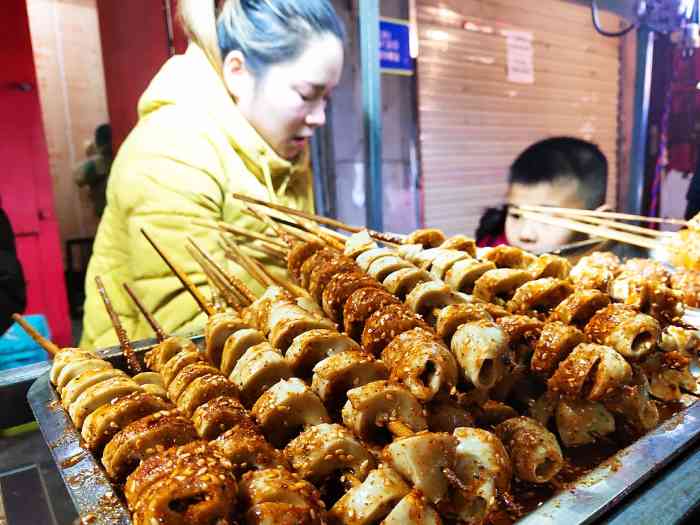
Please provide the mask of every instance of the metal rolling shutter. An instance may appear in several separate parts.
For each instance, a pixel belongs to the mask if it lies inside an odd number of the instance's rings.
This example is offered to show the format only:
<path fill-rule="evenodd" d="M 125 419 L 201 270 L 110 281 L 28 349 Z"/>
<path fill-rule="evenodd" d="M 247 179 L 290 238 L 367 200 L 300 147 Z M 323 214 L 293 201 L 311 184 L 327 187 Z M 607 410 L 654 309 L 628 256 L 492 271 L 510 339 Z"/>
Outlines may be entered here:
<path fill-rule="evenodd" d="M 424 198 L 425 225 L 444 229 L 448 233 L 473 233 L 485 208 L 503 203 L 509 166 L 519 152 L 535 141 L 555 135 L 575 136 L 597 143 L 609 160 L 608 202 L 615 202 L 618 152 L 621 53 L 619 40 L 599 36 L 592 27 L 589 8 L 560 0 L 523 1 L 519 0 L 417 0 L 417 11 L 420 52 L 418 60 L 418 95 Z M 507 51 L 504 30 L 528 31 L 533 34 L 535 80 L 533 84 L 512 83 L 507 80 Z M 608 14 L 602 18 L 606 27 L 617 28 L 620 20 Z"/>

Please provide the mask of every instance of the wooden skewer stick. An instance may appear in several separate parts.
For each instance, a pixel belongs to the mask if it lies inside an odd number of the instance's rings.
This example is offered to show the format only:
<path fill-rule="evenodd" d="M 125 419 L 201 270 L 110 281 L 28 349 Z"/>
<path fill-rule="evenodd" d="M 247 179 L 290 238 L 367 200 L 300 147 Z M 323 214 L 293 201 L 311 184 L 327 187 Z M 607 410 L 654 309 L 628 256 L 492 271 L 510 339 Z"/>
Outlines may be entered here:
<path fill-rule="evenodd" d="M 157 321 L 153 315 L 145 306 L 132 289 L 127 283 L 123 283 L 123 287 L 136 306 L 137 308 L 147 321 L 155 333 L 158 341 L 161 342 L 167 338 L 167 335 L 160 324 Z"/>
<path fill-rule="evenodd" d="M 252 290 L 244 282 L 234 275 L 230 273 L 227 273 L 227 276 L 230 282 L 241 294 L 245 296 L 247 300 L 251 303 L 255 302 L 258 298 Z M 229 250 L 225 246 L 224 247 L 225 250 Z"/>
<path fill-rule="evenodd" d="M 414 431 L 404 423 L 395 420 L 387 422 L 386 426 L 393 435 L 400 438 L 415 435 Z M 449 483 L 459 490 L 467 492 L 469 488 L 459 477 L 454 470 L 448 467 L 444 467 L 442 471 Z"/>
<path fill-rule="evenodd" d="M 38 344 L 52 357 L 59 353 L 61 349 L 54 343 L 42 335 L 18 313 L 12 314 L 12 319 L 20 325 L 34 341 Z"/>
<path fill-rule="evenodd" d="M 324 227 L 320 227 L 311 221 L 304 221 L 302 225 L 295 217 L 284 217 L 280 214 L 273 213 L 275 210 L 268 208 L 268 211 L 264 214 L 272 220 L 272 224 L 266 221 L 281 237 L 283 231 L 305 242 L 318 238 L 322 240 L 327 244 L 340 250 L 344 249 L 346 238 L 345 236 L 335 231 Z M 249 206 L 244 208 L 242 213 L 259 220 L 263 220 L 259 210 L 254 210 Z M 287 242 L 297 242 L 293 239 L 288 237 Z M 304 235 L 304 231 L 314 236 Z M 382 240 L 388 244 L 393 244 L 386 240 Z"/>
<path fill-rule="evenodd" d="M 232 289 L 235 289 L 242 298 L 242 302 L 245 304 L 254 302 L 257 298 L 253 292 L 240 280 L 229 272 L 211 257 L 212 256 L 197 244 L 192 238 L 188 238 L 192 245 L 218 274 L 230 285 Z"/>
<path fill-rule="evenodd" d="M 295 237 L 300 240 L 304 241 L 308 240 L 299 234 L 297 230 L 293 230 L 285 229 L 282 225 L 278 225 L 268 214 L 264 214 L 250 206 L 246 204 L 246 208 L 259 220 L 266 224 L 291 248 L 296 241 L 293 237 Z"/>
<path fill-rule="evenodd" d="M 127 334 L 116 312 L 104 286 L 104 284 L 100 276 L 96 276 L 95 281 L 97 288 L 104 304 L 118 338 L 122 351 L 128 366 L 133 373 L 137 374 L 142 372 L 142 368 L 135 354 L 130 342 Z"/>
<path fill-rule="evenodd" d="M 284 279 L 279 278 L 270 272 L 262 265 L 258 261 L 242 252 L 239 246 L 232 241 L 229 241 L 229 245 L 239 260 L 243 260 L 245 263 L 244 267 L 251 275 L 256 274 L 264 276 L 265 280 L 270 282 L 265 286 L 276 285 L 282 287 L 295 297 L 309 297 L 308 292 L 302 288 Z"/>
<path fill-rule="evenodd" d="M 347 240 L 347 236 L 341 233 L 326 227 L 321 226 L 320 229 L 323 232 L 327 235 L 333 237 L 344 244 Z"/>
<path fill-rule="evenodd" d="M 194 247 L 188 244 L 185 248 L 202 269 L 211 286 L 213 294 L 212 303 L 216 304 L 216 294 L 220 293 L 224 303 L 236 309 L 240 309 L 243 303 L 237 290 L 231 288 L 225 280 L 214 270 Z"/>
<path fill-rule="evenodd" d="M 229 250 L 235 257 L 235 261 L 242 266 L 244 270 L 248 272 L 254 279 L 264 286 L 267 287 L 274 285 L 274 281 L 268 274 L 252 263 L 252 259 L 242 252 L 239 245 L 230 239 L 222 238 L 222 239 Z"/>
<path fill-rule="evenodd" d="M 540 212 L 550 214 L 554 213 L 562 215 L 598 217 L 602 218 L 613 219 L 630 220 L 644 222 L 674 224 L 688 227 L 689 221 L 679 219 L 652 217 L 616 212 L 611 212 L 558 207 L 548 206 L 520 205 L 519 208 L 526 211 Z"/>
<path fill-rule="evenodd" d="M 596 225 L 605 226 L 622 231 L 653 237 L 665 237 L 674 234 L 671 232 L 666 232 L 625 223 L 609 219 L 606 219 L 594 216 L 560 213 L 537 212 L 552 216 L 564 215 L 563 219 L 569 217 L 578 221 Z M 520 210 L 528 211 L 528 207 L 514 207 L 515 214 Z"/>
<path fill-rule="evenodd" d="M 554 255 L 558 255 L 572 250 L 577 250 L 582 248 L 586 248 L 600 244 L 606 243 L 610 241 L 604 238 L 596 237 L 592 237 L 592 238 L 565 244 L 551 251 L 542 251 L 532 252 L 537 255 L 541 255 L 545 254 L 550 253 Z"/>
<path fill-rule="evenodd" d="M 310 213 L 301 210 L 297 210 L 281 205 L 268 202 L 237 193 L 233 193 L 234 198 L 246 202 L 266 207 L 292 215 L 308 219 L 321 224 L 353 233 L 363 232 L 363 228 L 352 226 L 337 220 L 328 218 Z"/>
<path fill-rule="evenodd" d="M 240 303 L 244 305 L 247 305 L 255 301 L 255 297 L 249 289 L 242 290 L 233 282 L 231 274 L 217 262 L 213 258 L 210 254 L 203 249 L 193 238 L 188 237 L 188 240 L 192 246 L 215 273 L 229 291 L 237 295 Z"/>
<path fill-rule="evenodd" d="M 166 255 L 144 229 L 141 229 L 141 232 L 172 271 L 178 278 L 183 285 L 193 297 L 203 311 L 209 316 L 213 316 L 216 312 L 215 308 L 210 304 L 199 290 L 192 282 L 184 271 Z"/>
<path fill-rule="evenodd" d="M 221 231 L 223 231 L 248 238 L 258 240 L 286 251 L 288 247 L 286 244 L 275 237 L 229 224 L 222 221 L 210 221 L 194 220 L 193 223 L 200 226 Z"/>
<path fill-rule="evenodd" d="M 608 228 L 601 226 L 596 226 L 580 222 L 575 220 L 551 216 L 539 213 L 521 210 L 517 212 L 526 218 L 542 223 L 565 228 L 570 230 L 615 240 L 621 242 L 649 249 L 655 249 L 661 246 L 660 242 L 649 238 Z"/>
<path fill-rule="evenodd" d="M 571 217 L 579 221 L 597 225 L 606 226 L 619 230 L 651 237 L 666 237 L 673 234 L 672 232 L 668 232 L 642 227 L 613 220 L 589 216 L 580 216 Z"/>
<path fill-rule="evenodd" d="M 236 193 L 232 194 L 236 199 L 266 207 L 292 215 L 308 219 L 318 223 L 352 233 L 358 233 L 365 230 L 364 228 L 349 225 L 340 221 L 280 205 L 271 203 Z M 368 233 L 374 238 L 381 241 L 396 244 L 402 244 L 402 239 L 396 235 L 376 231 L 367 229 Z"/>
<path fill-rule="evenodd" d="M 394 421 L 389 421 L 386 425 L 388 430 L 396 437 L 405 437 L 410 436 L 416 434 L 413 430 L 404 423 L 400 421 L 392 420 Z"/>
<path fill-rule="evenodd" d="M 258 218 L 266 222 L 272 229 L 280 235 L 283 235 L 282 230 L 298 238 L 303 242 L 311 242 L 319 240 L 334 248 L 342 251 L 345 245 L 343 240 L 342 242 L 333 236 L 325 234 L 318 225 L 310 221 L 306 220 L 302 223 L 298 223 L 294 225 L 286 224 L 277 224 L 273 215 L 268 212 L 257 210 L 248 205 L 247 208 Z M 285 239 L 290 246 L 292 245 L 291 239 Z"/>
<path fill-rule="evenodd" d="M 272 258 L 272 259 L 280 262 L 286 264 L 286 253 L 272 249 L 268 246 L 261 243 L 262 244 L 249 244 L 247 249 L 253 250 Z"/>

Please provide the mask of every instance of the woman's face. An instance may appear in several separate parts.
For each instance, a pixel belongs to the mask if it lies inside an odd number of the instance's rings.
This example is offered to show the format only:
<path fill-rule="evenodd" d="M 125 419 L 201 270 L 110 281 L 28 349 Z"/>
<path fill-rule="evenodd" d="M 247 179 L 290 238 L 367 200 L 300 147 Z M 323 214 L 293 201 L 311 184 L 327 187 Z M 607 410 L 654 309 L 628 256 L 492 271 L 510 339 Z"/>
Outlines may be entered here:
<path fill-rule="evenodd" d="M 327 98 L 340 79 L 343 65 L 343 48 L 340 40 L 332 35 L 326 34 L 312 38 L 299 58 L 292 61 L 270 66 L 261 77 L 256 79 L 246 67 L 242 55 L 238 54 L 239 62 L 235 62 L 235 52 L 230 53 L 224 64 L 224 77 L 230 91 L 236 99 L 241 112 L 268 144 L 283 158 L 293 160 L 304 150 L 315 129 L 325 124 L 325 113 Z"/>
<path fill-rule="evenodd" d="M 544 224 L 509 213 L 506 220 L 505 229 L 506 237 L 509 244 L 536 253 L 551 252 L 574 240 L 575 233 L 565 228 Z M 585 208 L 584 199 L 578 194 L 578 184 L 576 180 L 571 178 L 561 178 L 551 183 L 541 183 L 532 185 L 512 184 L 508 194 L 508 202 L 517 205 L 542 205 L 575 208 Z"/>

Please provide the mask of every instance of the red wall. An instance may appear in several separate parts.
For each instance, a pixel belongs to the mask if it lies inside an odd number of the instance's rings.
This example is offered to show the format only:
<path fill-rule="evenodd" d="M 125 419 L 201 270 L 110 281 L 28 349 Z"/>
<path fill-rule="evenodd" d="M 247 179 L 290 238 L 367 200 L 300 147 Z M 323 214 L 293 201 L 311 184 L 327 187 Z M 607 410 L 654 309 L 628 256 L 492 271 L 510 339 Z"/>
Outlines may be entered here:
<path fill-rule="evenodd" d="M 108 105 L 115 149 L 121 144 L 137 121 L 137 108 L 138 100 L 154 76 L 169 56 L 169 44 L 164 0 L 98 0 L 98 7 Z M 183 52 L 185 45 L 184 38 L 176 23 L 172 23 L 175 29 L 175 42 L 177 52 Z M 175 12 L 175 1 L 171 12 Z"/>
<path fill-rule="evenodd" d="M 17 239 L 17 247 L 27 283 L 28 302 L 27 313 L 43 313 L 47 317 L 55 342 L 63 346 L 70 345 L 72 338 L 68 311 L 58 228 L 55 214 L 47 148 L 45 139 L 25 0 L 4 0 L 0 5 L 0 18 L 10 31 L 0 31 L 0 48 L 3 52 L 0 67 L 0 163 L 2 170 L 0 177 L 0 200 L 12 223 Z"/>

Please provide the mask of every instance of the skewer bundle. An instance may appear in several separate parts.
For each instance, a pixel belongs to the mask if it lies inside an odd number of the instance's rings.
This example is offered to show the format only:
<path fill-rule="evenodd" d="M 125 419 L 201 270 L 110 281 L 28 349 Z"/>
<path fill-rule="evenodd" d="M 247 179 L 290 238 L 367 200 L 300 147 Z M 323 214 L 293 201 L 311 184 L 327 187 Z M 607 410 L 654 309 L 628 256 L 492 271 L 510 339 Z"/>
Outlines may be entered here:
<path fill-rule="evenodd" d="M 216 516 L 225 524 L 238 517 L 245 523 L 482 523 L 515 478 L 532 483 L 548 483 L 564 464 L 557 436 L 545 428 L 553 417 L 559 438 L 567 447 L 593 442 L 612 432 L 619 420 L 642 432 L 658 424 L 658 411 L 648 392 L 665 401 L 679 398 L 681 389 L 695 390 L 687 365 L 697 352 L 697 335 L 679 322 L 683 301 L 669 289 L 670 276 L 654 265 L 596 255 L 573 268 L 563 259 L 548 255 L 537 257 L 515 249 L 499 248 L 478 259 L 473 241 L 460 235 L 447 240 L 438 230 L 421 230 L 404 239 L 373 233 L 390 243 L 383 249 L 363 232 L 341 243 L 339 237 L 304 222 L 282 226 L 263 216 L 279 237 L 260 236 L 270 252 L 285 253 L 295 284 L 276 279 L 227 242 L 228 254 L 268 288 L 259 298 L 193 243 L 188 248 L 230 309 L 218 312 L 174 265 L 170 265 L 209 316 L 203 354 L 187 339 L 168 337 L 141 307 L 160 339 L 145 361 L 151 372 L 141 372 L 123 333 L 120 338 L 134 379 L 88 352 L 74 349 L 57 353 L 51 378 L 89 446 L 102 456 L 107 471 L 114 480 L 126 480 L 125 494 L 136 523 L 198 522 Z"/>
<path fill-rule="evenodd" d="M 458 438 L 448 433 L 415 433 L 428 428 L 422 403 L 399 383 L 385 381 L 389 373 L 383 363 L 361 349 L 359 345 L 333 329 L 333 323 L 320 317 L 320 311 L 277 287 L 270 287 L 265 294 L 235 314 L 220 314 L 210 317 L 206 330 L 206 352 L 214 364 L 230 369 L 230 363 L 235 362 L 230 377 L 240 388 L 241 398 L 270 442 L 281 449 L 298 475 L 317 484 L 324 494 L 328 495 L 330 479 L 336 476 L 349 490 L 340 498 L 331 498 L 330 521 L 344 523 L 364 523 L 385 517 L 392 523 L 404 522 L 406 515 L 414 515 L 413 523 L 435 523 L 438 516 L 432 504 L 440 507 L 442 513 L 462 512 L 462 519 L 482 519 L 495 490 L 485 475 L 482 493 L 488 498 L 472 509 L 473 502 L 481 500 L 474 489 L 465 489 L 466 480 L 473 480 L 473 472 L 483 462 L 470 451 L 457 452 Z M 492 453 L 502 461 L 491 469 L 505 468 L 507 457 L 502 445 Z M 448 488 L 461 495 L 463 509 L 456 508 L 447 496 Z M 255 344 L 261 337 L 248 340 L 252 327 L 256 327 L 267 342 Z M 414 472 L 411 484 L 404 481 L 398 471 Z M 499 440 L 493 437 L 485 446 L 491 451 Z M 406 436 L 392 442 L 392 433 Z M 250 296 L 238 282 L 240 292 Z M 468 435 L 472 441 L 484 437 Z M 244 339 L 252 346 L 244 347 Z M 461 475 L 453 470 L 462 468 Z"/>
<path fill-rule="evenodd" d="M 688 221 L 682 220 L 640 216 L 614 212 L 605 212 L 543 206 L 518 206 L 513 208 L 513 212 L 531 220 L 609 239 L 656 251 L 665 256 L 675 268 L 674 278 L 669 286 L 683 293 L 686 304 L 693 307 L 700 307 L 700 222 L 698 217 Z M 626 223 L 622 221 L 634 221 L 650 223 L 666 223 L 684 227 L 679 232 L 666 232 Z"/>
<path fill-rule="evenodd" d="M 378 471 L 350 490 L 332 506 L 329 515 L 335 522 L 350 523 L 363 514 L 366 504 L 358 497 L 374 492 L 378 507 L 358 522 L 392 515 L 392 506 L 398 512 L 409 504 L 424 503 L 420 515 L 437 516 L 433 504 L 447 518 L 475 522 L 483 520 L 495 501 L 496 490 L 495 477 L 510 480 L 510 461 L 498 437 L 485 431 L 473 433 L 463 428 L 461 434 L 453 433 L 457 422 L 470 422 L 470 416 L 449 399 L 449 394 L 456 381 L 456 364 L 448 349 L 429 335 L 417 333 L 401 343 L 417 346 L 410 359 L 421 367 L 437 365 L 442 369 L 436 373 L 419 374 L 401 370 L 406 362 L 392 362 L 389 373 L 415 381 L 389 381 L 367 377 L 364 368 L 342 368 L 344 380 L 336 389 L 344 389 L 347 400 L 340 415 L 341 420 L 362 440 L 381 446 L 390 441 L 377 456 L 386 462 Z M 346 342 L 337 349 L 339 334 L 335 333 L 333 345 L 318 339 L 317 329 L 308 329 L 319 322 L 318 309 L 304 310 L 293 298 L 278 288 L 270 288 L 264 295 L 245 309 L 239 317 L 231 319 L 231 325 L 239 325 L 242 318 L 260 329 L 264 335 L 283 333 L 288 335 L 273 338 L 278 355 L 263 359 L 255 348 L 249 348 L 237 362 L 257 361 L 263 369 L 282 358 L 297 369 L 303 355 L 307 370 L 313 365 L 312 389 L 323 399 L 324 373 L 339 365 L 372 363 L 372 355 L 365 350 L 364 356 Z M 278 382 L 268 389 L 254 404 L 252 412 L 262 427 L 270 430 L 298 425 L 304 408 L 281 403 L 291 380 L 277 378 Z M 554 438 L 536 422 L 526 418 L 514 422 L 508 438 L 514 447 L 523 447 L 527 437 L 542 433 L 546 444 L 542 453 L 546 456 L 551 446 L 555 447 L 554 460 L 561 456 Z M 308 463 L 301 451 L 324 447 L 317 442 L 299 447 L 301 443 L 308 443 L 311 435 L 317 433 L 321 425 L 311 425 L 310 433 L 304 432 L 286 446 L 285 452 L 299 472 L 309 472 Z M 227 346 L 236 337 L 234 329 L 221 351 L 210 335 L 207 344 L 207 353 L 227 361 Z M 422 499 L 413 494 L 409 500 L 399 505 L 395 490 L 387 490 L 398 479 L 403 479 L 401 497 L 412 487 L 423 495 Z M 424 432 L 429 427 L 424 404 L 429 401 L 435 402 L 429 410 L 437 427 L 442 422 L 450 432 Z M 275 413 L 297 422 L 266 425 L 269 415 Z M 205 333 L 213 334 L 223 320 L 211 318 Z M 280 446 L 290 438 L 278 434 L 268 437 Z M 490 451 L 489 457 L 498 459 L 489 463 L 473 448 Z M 523 461 L 523 468 L 533 472 L 538 470 L 535 462 Z M 309 396 L 306 407 L 317 407 L 311 412 L 323 412 Z M 316 283 L 324 281 L 322 274 L 309 278 Z M 539 469 L 538 480 L 552 475 Z M 384 362 L 399 361 L 387 352 Z M 241 381 L 241 376 L 234 368 L 231 377 Z M 305 389 L 302 381 L 295 380 L 299 392 Z M 391 433 L 404 436 L 392 441 Z M 426 344 L 434 348 L 425 355 Z M 383 489 L 377 490 L 376 484 L 381 481 Z M 443 376 L 443 369 L 453 371 Z"/>
<path fill-rule="evenodd" d="M 573 269 L 563 259 L 547 255 L 538 258 L 513 248 L 497 248 L 485 256 L 493 265 L 474 280 L 463 278 L 467 268 L 480 263 L 467 256 L 402 245 L 398 253 L 374 246 L 366 237 L 347 241 L 345 254 L 354 256 L 361 267 L 383 279 L 384 286 L 407 298 L 420 284 L 425 286 L 407 304 L 424 319 L 435 323 L 444 311 L 442 326 L 450 326 L 446 319 L 459 312 L 467 319 L 476 307 L 487 311 L 508 336 L 507 372 L 492 393 L 505 400 L 520 382 L 546 390 L 540 398 L 526 397 L 528 412 L 545 422 L 555 414 L 560 437 L 570 447 L 593 441 L 613 431 L 616 418 L 642 432 L 656 426 L 659 414 L 649 392 L 662 401 L 677 401 L 682 389 L 696 394 L 698 385 L 688 370 L 688 362 L 697 356 L 697 334 L 680 320 L 683 313 L 682 297 L 669 288 L 670 279 L 661 266 L 635 259 L 623 265 L 608 254 L 587 258 Z M 345 306 L 362 303 L 365 321 L 369 321 L 367 305 L 370 296 L 383 297 L 375 311 L 391 310 L 394 318 L 398 313 L 395 302 L 385 298 L 382 290 L 370 285 L 353 290 L 349 282 L 355 270 L 338 256 L 334 259 L 317 244 L 310 243 L 289 254 L 289 269 L 317 300 L 320 295 L 326 314 L 338 320 L 327 290 L 350 286 L 350 296 L 342 296 Z M 452 274 L 458 292 L 434 281 L 460 264 Z M 388 337 L 415 329 L 405 315 Z M 396 260 L 398 254 L 410 259 L 412 255 L 422 266 L 410 268 Z M 344 320 L 346 331 L 357 337 L 356 327 Z M 472 287 L 473 296 L 465 297 L 461 286 Z M 301 270 L 304 265 L 317 275 L 313 284 L 311 275 Z M 512 379 L 526 371 L 525 381 Z M 381 326 L 387 319 L 375 321 Z"/>

